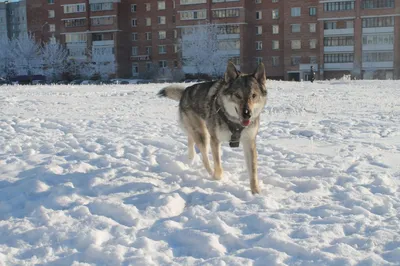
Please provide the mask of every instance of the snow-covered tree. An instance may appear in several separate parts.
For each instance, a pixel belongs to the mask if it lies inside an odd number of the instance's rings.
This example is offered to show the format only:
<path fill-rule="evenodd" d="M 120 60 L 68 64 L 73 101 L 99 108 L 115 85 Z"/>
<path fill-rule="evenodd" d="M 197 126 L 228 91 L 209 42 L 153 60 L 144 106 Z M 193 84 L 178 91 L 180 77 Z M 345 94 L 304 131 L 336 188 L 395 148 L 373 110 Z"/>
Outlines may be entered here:
<path fill-rule="evenodd" d="M 3 76 L 9 78 L 15 75 L 16 61 L 15 53 L 13 51 L 15 44 L 12 40 L 11 42 L 8 38 L 3 38 L 1 39 L 0 40 L 0 76 Z"/>
<path fill-rule="evenodd" d="M 53 43 L 49 42 L 42 47 L 41 51 L 41 55 L 43 59 L 43 66 L 45 75 L 49 78 L 51 77 L 51 80 L 56 81 L 64 71 L 66 71 L 68 51 L 58 42 Z"/>
<path fill-rule="evenodd" d="M 182 52 L 183 62 L 187 72 L 194 72 L 215 75 L 221 75 L 225 69 L 227 58 L 221 50 L 220 47 L 220 41 L 218 40 L 219 30 L 219 26 L 216 24 L 195 25 L 192 29 L 182 32 L 181 46 Z"/>
<path fill-rule="evenodd" d="M 25 74 L 30 75 L 42 73 L 42 68 L 41 70 L 42 63 L 41 50 L 39 44 L 35 40 L 34 36 L 29 33 L 27 34 L 21 35 L 16 39 L 14 41 L 15 45 L 14 54 L 16 61 L 17 70 L 18 74 Z"/>

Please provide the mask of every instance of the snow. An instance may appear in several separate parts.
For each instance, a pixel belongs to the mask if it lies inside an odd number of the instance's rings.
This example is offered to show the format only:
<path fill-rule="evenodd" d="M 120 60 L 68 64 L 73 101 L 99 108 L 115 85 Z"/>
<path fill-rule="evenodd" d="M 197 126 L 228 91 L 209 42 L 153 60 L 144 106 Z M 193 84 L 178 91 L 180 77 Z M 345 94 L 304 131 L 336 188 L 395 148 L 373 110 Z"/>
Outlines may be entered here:
<path fill-rule="evenodd" d="M 257 146 L 261 194 L 254 196 L 250 193 L 248 177 L 241 148 L 233 149 L 224 143 L 222 160 L 225 172 L 224 180 L 215 181 L 207 174 L 198 155 L 191 164 L 187 158 L 186 139 L 177 122 L 177 102 L 157 97 L 156 93 L 165 84 L 89 86 L 1 86 L 0 94 L 0 265 L 308 265 L 400 265 L 400 92 L 397 81 L 336 81 L 301 83 L 269 81 L 269 101 L 263 113 Z"/>

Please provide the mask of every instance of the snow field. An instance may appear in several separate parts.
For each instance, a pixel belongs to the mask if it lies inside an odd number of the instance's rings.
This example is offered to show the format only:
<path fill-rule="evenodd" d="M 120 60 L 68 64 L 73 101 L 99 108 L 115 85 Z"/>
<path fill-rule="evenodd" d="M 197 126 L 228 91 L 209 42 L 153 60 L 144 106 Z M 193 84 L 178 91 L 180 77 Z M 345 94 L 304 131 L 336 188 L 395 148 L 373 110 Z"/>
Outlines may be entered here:
<path fill-rule="evenodd" d="M 186 138 L 177 124 L 177 102 L 155 96 L 163 84 L 115 86 L 0 86 L 0 265 L 308 265 L 400 265 L 400 105 L 397 81 L 338 81 L 310 83 L 300 83 L 269 81 L 269 100 L 264 113 L 258 138 L 260 195 L 251 195 L 242 149 L 232 149 L 224 143 L 222 159 L 225 175 L 222 181 L 213 181 L 203 168 L 199 154 L 191 164 L 187 161 Z"/>

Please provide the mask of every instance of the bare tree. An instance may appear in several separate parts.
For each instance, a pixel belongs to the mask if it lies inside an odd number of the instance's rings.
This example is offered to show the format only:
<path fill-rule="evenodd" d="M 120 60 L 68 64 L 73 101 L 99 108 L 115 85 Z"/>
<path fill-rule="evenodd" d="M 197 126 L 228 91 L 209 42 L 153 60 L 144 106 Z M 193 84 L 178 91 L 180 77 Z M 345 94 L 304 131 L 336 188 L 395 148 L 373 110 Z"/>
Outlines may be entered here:
<path fill-rule="evenodd" d="M 30 76 L 34 74 L 39 74 L 36 72 L 41 72 L 41 67 L 42 63 L 41 52 L 40 46 L 36 42 L 34 36 L 29 33 L 24 35 L 19 36 L 19 38 L 14 40 L 15 45 L 14 54 L 16 58 L 17 72 L 20 74 L 26 74 Z"/>
<path fill-rule="evenodd" d="M 218 40 L 219 28 L 217 24 L 205 24 L 194 26 L 191 31 L 182 33 L 181 45 L 183 62 L 188 72 L 194 72 L 212 75 L 220 75 L 223 73 L 227 58 L 220 50 L 220 41 Z"/>
<path fill-rule="evenodd" d="M 44 73 L 54 81 L 56 81 L 60 76 L 66 69 L 67 65 L 67 59 L 68 53 L 66 49 L 58 42 L 54 43 L 48 42 L 42 47 L 41 51 L 41 55 L 43 59 L 43 63 Z"/>
<path fill-rule="evenodd" d="M 8 78 L 8 79 L 15 75 L 16 63 L 16 59 L 14 51 L 13 53 L 13 48 L 15 45 L 15 43 L 7 38 L 3 38 L 1 39 L 0 40 L 0 76 L 4 76 Z"/>

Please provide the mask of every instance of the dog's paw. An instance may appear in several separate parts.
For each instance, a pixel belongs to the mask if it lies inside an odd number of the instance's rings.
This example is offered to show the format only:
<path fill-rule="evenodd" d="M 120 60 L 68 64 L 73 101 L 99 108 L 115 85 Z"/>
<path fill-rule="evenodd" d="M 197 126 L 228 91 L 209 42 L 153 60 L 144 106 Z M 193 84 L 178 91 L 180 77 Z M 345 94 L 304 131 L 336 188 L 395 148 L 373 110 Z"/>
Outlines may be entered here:
<path fill-rule="evenodd" d="M 216 170 L 213 175 L 213 178 L 216 180 L 221 180 L 223 177 L 223 171 L 221 170 Z"/>
<path fill-rule="evenodd" d="M 260 194 L 260 188 L 257 186 L 252 186 L 251 189 L 251 191 L 253 195 L 256 194 Z"/>

